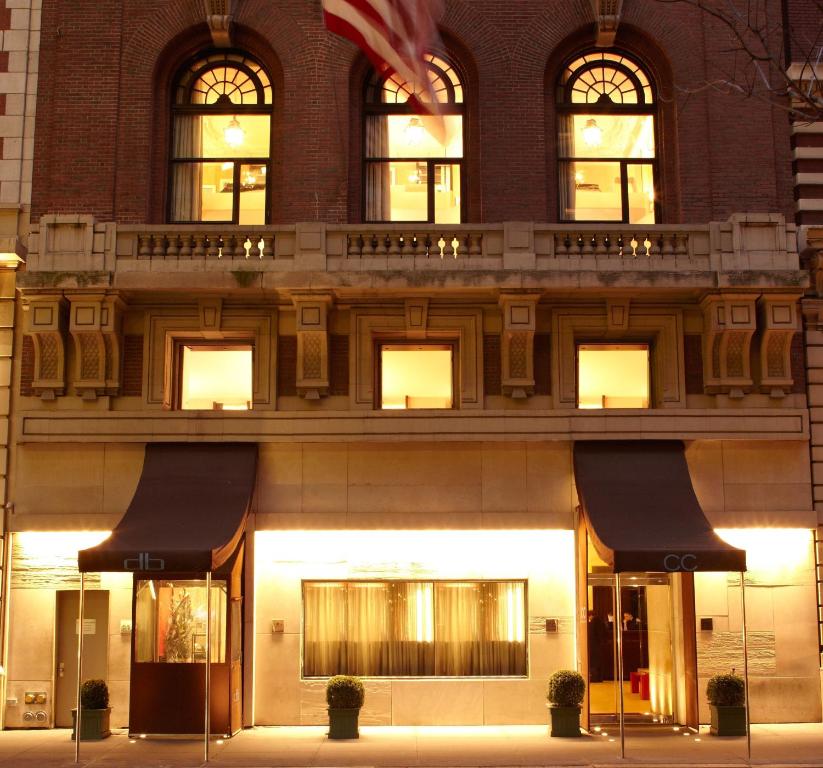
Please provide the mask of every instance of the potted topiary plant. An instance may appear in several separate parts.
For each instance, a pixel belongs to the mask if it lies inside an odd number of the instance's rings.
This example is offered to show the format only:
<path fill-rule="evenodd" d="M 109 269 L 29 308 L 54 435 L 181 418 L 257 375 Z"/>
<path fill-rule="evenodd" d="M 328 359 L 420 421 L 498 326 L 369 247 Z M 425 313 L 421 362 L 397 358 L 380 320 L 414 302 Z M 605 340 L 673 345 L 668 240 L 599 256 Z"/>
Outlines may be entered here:
<path fill-rule="evenodd" d="M 332 676 L 328 681 L 326 689 L 326 698 L 328 706 L 329 724 L 329 731 L 328 735 L 330 739 L 352 739 L 359 738 L 359 729 L 358 725 L 359 713 L 364 701 L 365 695 L 364 686 L 358 677 L 345 675 Z"/>
<path fill-rule="evenodd" d="M 706 692 L 711 712 L 711 733 L 718 736 L 746 736 L 745 684 L 743 679 L 732 671 L 731 674 L 716 675 L 710 678 L 708 682 Z"/>
<path fill-rule="evenodd" d="M 91 679 L 83 682 L 80 694 L 80 701 L 82 712 L 81 717 L 80 740 L 101 740 L 111 735 L 110 724 L 109 692 L 105 680 Z M 73 726 L 72 741 L 76 738 L 77 709 L 72 709 Z"/>
<path fill-rule="evenodd" d="M 559 670 L 550 676 L 547 696 L 551 718 L 551 729 L 550 736 L 555 737 L 577 737 L 581 736 L 580 725 L 580 715 L 585 693 L 585 680 L 581 674 L 572 670 Z"/>

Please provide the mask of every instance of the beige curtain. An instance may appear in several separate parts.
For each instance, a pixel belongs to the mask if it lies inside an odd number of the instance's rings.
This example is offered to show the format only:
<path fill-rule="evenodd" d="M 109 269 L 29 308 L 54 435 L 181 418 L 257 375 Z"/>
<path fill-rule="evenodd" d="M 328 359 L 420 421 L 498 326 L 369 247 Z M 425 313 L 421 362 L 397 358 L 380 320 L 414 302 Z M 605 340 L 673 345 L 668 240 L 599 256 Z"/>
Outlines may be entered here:
<path fill-rule="evenodd" d="M 522 676 L 526 674 L 525 585 L 521 582 L 340 582 L 306 584 L 304 588 L 305 632 L 304 673 L 307 677 L 346 673 L 367 676 Z"/>
<path fill-rule="evenodd" d="M 390 163 L 385 162 L 366 164 L 366 221 L 387 221 L 391 219 L 390 190 Z M 388 131 L 388 117 L 384 115 L 371 115 L 366 118 L 366 158 L 387 157 L 389 152 Z"/>
<path fill-rule="evenodd" d="M 172 216 L 175 221 L 199 221 L 202 217 L 202 163 L 175 163 L 173 167 L 172 200 Z M 198 115 L 176 115 L 174 125 L 173 158 L 196 158 L 202 156 L 202 118 Z"/>
<path fill-rule="evenodd" d="M 560 161 L 558 170 L 561 219 L 576 219 L 576 182 L 574 166 L 572 162 Z M 558 132 L 557 153 L 559 158 L 569 158 L 575 156 L 575 144 L 573 116 L 569 114 L 559 116 L 558 123 Z"/>
<path fill-rule="evenodd" d="M 346 584 L 341 582 L 333 583 L 305 583 L 304 588 L 304 676 L 328 676 L 346 672 L 345 642 L 346 624 Z"/>

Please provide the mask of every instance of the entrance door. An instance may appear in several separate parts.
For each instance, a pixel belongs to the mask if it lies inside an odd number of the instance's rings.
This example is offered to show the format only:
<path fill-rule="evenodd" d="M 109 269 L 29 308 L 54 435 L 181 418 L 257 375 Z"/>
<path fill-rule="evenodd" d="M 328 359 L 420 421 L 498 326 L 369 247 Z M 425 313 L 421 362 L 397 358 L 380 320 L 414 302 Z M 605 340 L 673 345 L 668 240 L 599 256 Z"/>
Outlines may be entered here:
<path fill-rule="evenodd" d="M 79 604 L 79 591 L 75 590 L 57 591 L 56 619 L 57 651 L 56 657 L 54 723 L 56 727 L 72 727 L 71 710 L 76 707 L 77 685 L 77 663 Z M 101 590 L 85 591 L 84 610 L 84 628 L 83 679 L 107 679 L 109 592 Z"/>
<path fill-rule="evenodd" d="M 129 729 L 131 733 L 192 735 L 202 733 L 204 724 L 208 597 L 204 575 L 193 573 L 165 573 L 158 579 L 156 573 L 136 573 L 133 603 L 134 627 L 132 638 L 132 655 Z M 232 558 L 211 580 L 211 600 L 210 726 L 213 735 L 233 734 L 242 727 L 243 543 Z"/>
<path fill-rule="evenodd" d="M 588 630 L 589 704 L 592 723 L 614 722 L 619 718 L 621 689 L 626 722 L 691 725 L 695 660 L 691 656 L 686 638 L 694 635 L 693 619 L 683 609 L 683 575 L 644 573 L 620 575 L 620 599 L 618 605 L 615 575 L 608 573 L 589 573 L 588 578 Z M 617 632 L 620 638 L 623 678 L 619 679 Z"/>

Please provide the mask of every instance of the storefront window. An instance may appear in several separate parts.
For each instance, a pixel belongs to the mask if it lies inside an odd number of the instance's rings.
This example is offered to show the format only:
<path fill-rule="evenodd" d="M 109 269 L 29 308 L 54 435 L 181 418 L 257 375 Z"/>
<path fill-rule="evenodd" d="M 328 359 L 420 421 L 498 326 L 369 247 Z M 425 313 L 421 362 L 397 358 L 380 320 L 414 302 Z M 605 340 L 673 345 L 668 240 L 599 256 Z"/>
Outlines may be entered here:
<path fill-rule="evenodd" d="M 135 662 L 186 663 L 205 662 L 207 630 L 207 597 L 205 580 L 156 580 L 138 580 L 136 592 L 135 621 Z M 211 663 L 223 663 L 226 659 L 226 607 L 227 595 L 225 582 L 213 582 L 211 600 Z"/>
<path fill-rule="evenodd" d="M 524 581 L 445 582 L 393 581 L 386 582 L 304 582 L 304 675 L 308 677 L 344 674 L 399 677 L 410 676 L 526 676 L 526 586 Z"/>

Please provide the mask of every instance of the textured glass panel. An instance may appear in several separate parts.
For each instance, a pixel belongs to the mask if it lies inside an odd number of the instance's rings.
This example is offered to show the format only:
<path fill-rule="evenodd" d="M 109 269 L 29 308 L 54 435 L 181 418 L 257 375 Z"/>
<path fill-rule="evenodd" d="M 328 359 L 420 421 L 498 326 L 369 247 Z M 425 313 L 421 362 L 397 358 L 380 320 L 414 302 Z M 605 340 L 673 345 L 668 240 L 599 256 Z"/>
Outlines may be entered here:
<path fill-rule="evenodd" d="M 207 615 L 207 598 L 205 580 L 138 580 L 135 596 L 135 662 L 196 663 L 206 661 Z M 227 617 L 226 583 L 213 581 L 211 591 L 211 663 L 222 663 L 226 661 Z"/>

